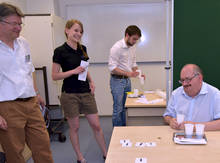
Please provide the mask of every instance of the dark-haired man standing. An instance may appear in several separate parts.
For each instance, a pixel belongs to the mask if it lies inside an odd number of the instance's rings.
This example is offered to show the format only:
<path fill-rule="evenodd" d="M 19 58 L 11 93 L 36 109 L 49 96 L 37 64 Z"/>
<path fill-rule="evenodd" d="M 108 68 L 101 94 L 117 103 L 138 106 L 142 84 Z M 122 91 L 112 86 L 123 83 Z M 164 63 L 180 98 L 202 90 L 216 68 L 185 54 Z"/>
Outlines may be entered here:
<path fill-rule="evenodd" d="M 21 31 L 23 13 L 15 6 L 5 3 L 0 3 L 0 142 L 6 155 L 6 159 L 7 163 L 25 163 L 22 153 L 26 142 L 32 152 L 33 159 L 35 163 L 53 163 L 52 155 L 51 155 L 49 138 L 45 124 L 39 106 L 43 101 L 37 92 L 37 88 L 33 79 L 34 68 L 30 56 L 30 49 L 28 44 L 24 38 L 19 36 Z"/>
<path fill-rule="evenodd" d="M 136 47 L 135 45 L 140 38 L 141 36 L 141 30 L 135 25 L 131 25 L 126 28 L 125 33 L 125 37 L 121 40 L 117 41 L 113 46 L 110 51 L 108 66 L 111 73 L 110 85 L 113 98 L 113 114 L 112 118 L 113 126 L 125 126 L 126 124 L 125 107 L 124 108 L 126 97 L 126 92 L 132 91 L 131 90 L 131 84 L 130 77 L 136 77 L 140 74 L 139 73 L 135 71 L 137 70 L 136 57 L 135 50 L 136 52 Z"/>

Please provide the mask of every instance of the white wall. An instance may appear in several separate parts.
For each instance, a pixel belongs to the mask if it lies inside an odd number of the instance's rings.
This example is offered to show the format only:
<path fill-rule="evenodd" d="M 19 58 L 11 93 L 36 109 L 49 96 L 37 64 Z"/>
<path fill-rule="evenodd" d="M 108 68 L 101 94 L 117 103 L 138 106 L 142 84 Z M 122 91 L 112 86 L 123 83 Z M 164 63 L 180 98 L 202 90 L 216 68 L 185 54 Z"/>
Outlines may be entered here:
<path fill-rule="evenodd" d="M 110 78 L 110 73 L 108 69 L 107 63 L 92 63 L 89 68 L 92 77 L 96 85 L 96 99 L 98 107 L 99 113 L 101 115 L 112 115 L 112 103 L 113 105 L 112 96 L 110 90 L 109 82 Z M 147 90 L 152 90 L 159 89 L 166 90 L 166 73 L 164 68 L 165 66 L 165 62 L 154 62 L 142 62 L 138 64 L 141 70 L 146 74 L 146 80 L 143 88 L 141 86 L 138 79 L 132 79 L 132 88 L 135 88 Z M 156 5 L 165 4 L 165 1 L 161 0 L 160 1 L 136 0 L 137 1 L 131 0 L 112 0 L 108 1 L 98 0 L 91 1 L 87 0 L 83 0 L 79 1 L 75 0 L 60 0 L 59 11 L 60 9 L 60 16 L 66 19 L 77 17 L 79 15 L 73 14 L 71 16 L 71 6 L 73 10 L 74 6 L 86 6 L 90 5 L 92 6 L 97 4 L 100 5 L 105 4 L 103 5 L 110 4 L 136 4 L 150 2 L 156 2 Z M 109 27 L 109 29 L 114 28 L 114 22 L 112 22 L 112 26 Z M 157 13 L 151 12 L 153 18 Z M 96 21 L 89 20 L 90 23 L 96 23 Z M 154 44 L 154 48 L 158 48 L 158 45 Z M 100 13 L 104 18 L 105 14 L 104 13 Z M 83 37 L 85 37 L 86 33 L 86 26 L 85 29 L 85 33 Z M 88 54 L 90 54 L 89 47 L 88 49 Z M 142 54 L 141 55 L 149 55 L 146 53 Z M 122 33 L 120 37 L 123 35 L 124 31 Z M 155 3 L 151 4 L 155 6 Z M 161 27 L 161 28 L 165 28 L 165 26 Z M 166 44 L 165 40 L 164 42 L 165 46 Z M 159 27 L 157 26 L 155 29 Z M 164 33 L 166 30 L 164 29 Z M 160 39 L 160 37 L 157 38 Z M 114 17 L 114 12 L 113 15 Z M 116 41 L 118 40 L 113 40 Z"/>
<path fill-rule="evenodd" d="M 67 15 L 67 19 L 79 19 L 83 23 L 84 27 L 84 34 L 82 39 L 82 43 L 86 45 L 90 56 L 90 62 L 99 63 L 108 62 L 109 50 L 115 42 L 123 38 L 124 36 L 124 32 L 127 26 L 135 24 L 141 29 L 142 33 L 141 41 L 137 46 L 137 61 L 143 62 L 148 61 L 166 61 L 166 16 L 166 8 L 164 3 L 144 3 L 142 4 L 99 4 L 85 5 L 87 4 L 79 5 L 68 5 L 66 9 Z"/>
<path fill-rule="evenodd" d="M 25 9 L 26 13 L 31 14 L 37 14 L 54 13 L 66 19 L 70 16 L 67 12 L 67 7 L 70 7 L 71 5 L 94 4 L 115 4 L 122 3 L 120 4 L 145 3 L 147 2 L 152 3 L 164 3 L 164 0 L 92 0 L 94 1 L 88 0 L 45 0 L 23 0 L 25 1 L 19 0 L 15 0 L 13 1 L 15 5 L 15 3 L 23 9 Z M 96 85 L 96 98 L 98 106 L 99 114 L 102 115 L 112 115 L 112 97 L 110 92 L 109 83 L 110 75 L 109 71 L 107 67 L 107 63 L 98 63 L 96 64 L 94 63 L 90 65 L 89 70 Z M 138 64 L 140 68 L 146 75 L 146 81 L 144 86 L 144 90 L 150 90 L 161 89 L 166 90 L 166 76 L 164 68 L 166 63 L 162 62 L 145 62 Z M 134 79 L 132 81 L 132 88 L 141 88 L 138 80 Z M 89 52 L 88 50 L 88 54 L 90 54 Z M 50 78 L 50 76 L 47 77 Z"/>
<path fill-rule="evenodd" d="M 126 4 L 132 4 L 136 3 L 134 4 L 141 3 L 160 3 L 165 1 L 163 0 L 55 0 L 58 1 L 59 5 L 59 9 L 60 15 L 58 16 L 60 16 L 65 19 L 66 19 L 67 15 L 67 11 L 66 8 L 70 5 L 74 5 L 91 4 L 121 4 L 119 3 Z"/>
<path fill-rule="evenodd" d="M 27 2 L 27 14 L 53 14 L 55 13 L 54 8 L 54 0 L 26 0 Z"/>

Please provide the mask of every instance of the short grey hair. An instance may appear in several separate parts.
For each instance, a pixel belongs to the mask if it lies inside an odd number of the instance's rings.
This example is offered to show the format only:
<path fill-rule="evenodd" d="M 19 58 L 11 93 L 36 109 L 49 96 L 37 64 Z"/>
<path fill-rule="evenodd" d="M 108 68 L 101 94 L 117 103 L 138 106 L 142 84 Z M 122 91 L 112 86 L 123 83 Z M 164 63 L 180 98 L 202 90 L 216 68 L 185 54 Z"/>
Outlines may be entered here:
<path fill-rule="evenodd" d="M 6 17 L 8 16 L 15 15 L 19 16 L 20 17 L 24 17 L 24 15 L 22 11 L 17 7 L 11 4 L 3 2 L 4 3 L 0 3 L 0 20 L 1 20 Z"/>

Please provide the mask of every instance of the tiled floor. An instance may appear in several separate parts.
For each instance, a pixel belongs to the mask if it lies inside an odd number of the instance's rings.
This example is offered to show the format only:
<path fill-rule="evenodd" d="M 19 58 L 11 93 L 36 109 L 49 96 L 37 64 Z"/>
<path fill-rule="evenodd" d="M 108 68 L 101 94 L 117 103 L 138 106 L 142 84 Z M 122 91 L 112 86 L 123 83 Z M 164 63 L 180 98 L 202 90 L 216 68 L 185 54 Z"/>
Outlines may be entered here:
<path fill-rule="evenodd" d="M 86 119 L 87 118 L 82 117 L 81 119 L 80 117 L 80 125 L 79 134 L 80 144 L 81 150 L 88 163 L 104 163 L 104 161 L 102 157 L 102 153 L 99 147 L 94 138 L 93 133 Z M 76 156 L 73 150 L 69 137 L 69 132 L 67 124 L 65 124 L 63 128 L 63 132 L 66 136 L 67 140 L 63 143 L 62 143 L 58 141 L 52 141 L 51 144 L 51 149 L 53 154 L 54 162 L 55 163 L 75 163 L 76 161 Z M 100 121 L 103 131 L 107 146 L 108 147 L 110 140 L 112 132 L 112 121 L 111 117 L 100 117 Z M 26 162 L 28 163 L 33 163 L 33 159 L 31 159 Z M 54 139 L 57 139 L 57 136 L 55 136 Z"/>
<path fill-rule="evenodd" d="M 102 157 L 102 153 L 99 148 L 99 147 L 94 138 L 93 133 L 85 117 L 81 117 L 80 120 L 80 124 L 79 135 L 81 150 L 88 163 L 104 163 L 104 161 Z M 54 162 L 55 163 L 76 163 L 76 156 L 74 152 L 69 138 L 69 133 L 68 126 L 66 123 L 63 128 L 62 127 L 63 132 L 66 136 L 67 140 L 63 143 L 60 142 L 56 140 L 51 142 L 51 149 L 53 154 Z M 108 148 L 110 141 L 111 137 L 113 128 L 112 127 L 112 118 L 110 117 L 100 117 L 100 121 L 103 131 L 107 146 Z M 162 117 L 148 117 L 149 121 L 146 125 L 154 126 L 157 125 L 164 125 L 164 122 Z M 33 162 L 32 158 L 26 163 L 33 163 Z M 56 137 L 55 135 L 54 139 L 58 139 L 57 135 Z"/>

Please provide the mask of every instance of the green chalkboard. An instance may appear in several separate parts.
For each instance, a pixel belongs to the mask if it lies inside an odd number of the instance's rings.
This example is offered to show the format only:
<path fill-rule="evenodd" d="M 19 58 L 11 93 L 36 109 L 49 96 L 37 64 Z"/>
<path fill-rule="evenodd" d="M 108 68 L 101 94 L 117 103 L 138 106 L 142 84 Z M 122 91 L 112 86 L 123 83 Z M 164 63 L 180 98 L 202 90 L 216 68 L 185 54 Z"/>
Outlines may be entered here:
<path fill-rule="evenodd" d="M 220 0 L 174 0 L 174 39 L 173 70 L 173 83 L 174 89 L 181 85 L 178 82 L 180 75 L 180 71 L 183 65 L 187 63 L 194 63 L 198 65 L 202 68 L 204 75 L 204 81 L 220 89 Z"/>

